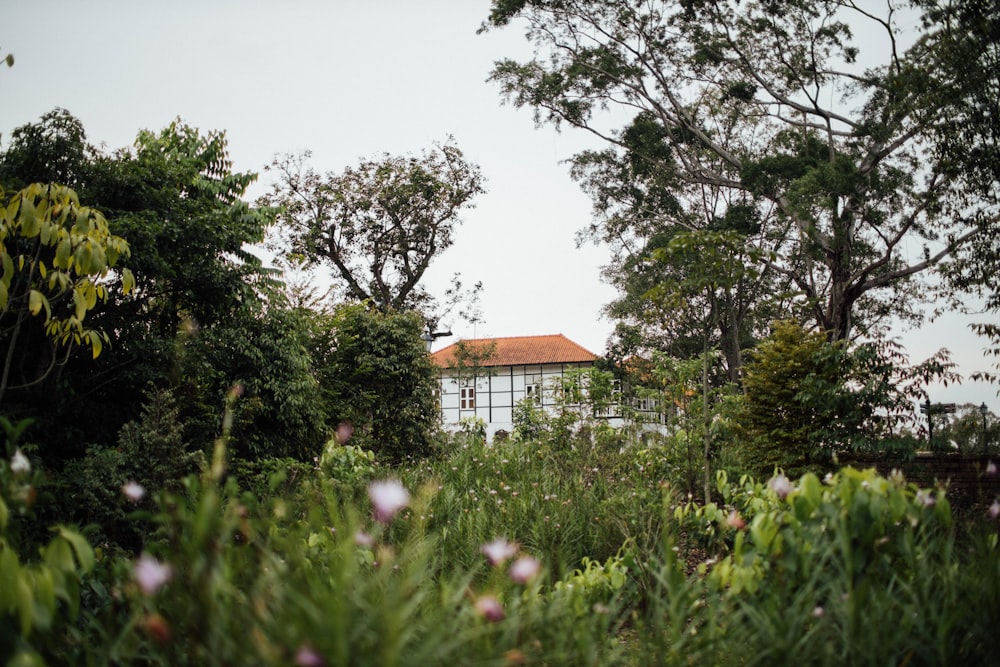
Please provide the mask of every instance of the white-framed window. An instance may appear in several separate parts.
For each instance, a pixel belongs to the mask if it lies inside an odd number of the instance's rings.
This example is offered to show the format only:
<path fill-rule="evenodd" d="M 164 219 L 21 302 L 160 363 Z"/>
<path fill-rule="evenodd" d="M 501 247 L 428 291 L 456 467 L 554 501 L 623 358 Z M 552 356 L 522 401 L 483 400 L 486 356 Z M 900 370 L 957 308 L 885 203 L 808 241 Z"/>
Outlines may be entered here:
<path fill-rule="evenodd" d="M 525 398 L 530 400 L 537 404 L 543 403 L 542 396 L 543 389 L 542 382 L 542 374 L 526 374 L 524 378 L 525 384 Z"/>
<path fill-rule="evenodd" d="M 463 378 L 460 383 L 460 409 L 465 410 L 475 409 L 476 393 L 476 389 L 474 380 L 467 378 Z"/>

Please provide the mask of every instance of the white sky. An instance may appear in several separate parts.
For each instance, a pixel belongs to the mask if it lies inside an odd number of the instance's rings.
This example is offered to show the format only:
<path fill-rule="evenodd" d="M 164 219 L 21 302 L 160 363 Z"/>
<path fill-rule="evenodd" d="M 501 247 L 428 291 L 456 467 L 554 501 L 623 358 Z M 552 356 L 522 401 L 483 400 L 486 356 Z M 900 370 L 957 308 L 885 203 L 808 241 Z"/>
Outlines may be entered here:
<path fill-rule="evenodd" d="M 452 329 L 457 336 L 505 336 L 562 333 L 600 355 L 613 325 L 600 317 L 600 308 L 615 296 L 599 279 L 599 268 L 608 258 L 604 249 L 575 246 L 575 233 L 590 221 L 590 202 L 570 178 L 564 160 L 593 142 L 583 134 L 534 128 L 530 111 L 503 106 L 497 87 L 485 81 L 495 59 L 530 56 L 530 47 L 516 27 L 476 36 L 476 30 L 489 12 L 489 0 L 280 0 L 175 0 L 169 3 L 122 0 L 4 0 L 0 5 L 0 55 L 14 53 L 15 67 L 0 69 L 0 128 L 5 142 L 13 128 L 33 121 L 59 105 L 81 119 L 91 142 L 113 149 L 131 144 L 140 129 L 159 130 L 177 117 L 202 130 L 226 130 L 236 170 L 261 172 L 276 153 L 311 150 L 317 171 L 339 171 L 363 157 L 419 152 L 450 136 L 487 177 L 487 191 L 465 215 L 454 244 L 428 271 L 427 285 L 440 293 L 455 270 L 461 272 L 466 285 L 482 280 L 485 290 L 481 303 L 485 321 L 474 332 L 458 320 Z M 912 361 L 921 360 L 941 347 L 950 347 L 964 374 L 991 367 L 981 353 L 986 343 L 967 332 L 968 318 L 950 317 L 918 332 L 902 334 Z M 999 413 L 995 387 L 966 382 L 959 387 L 937 388 L 931 400 L 986 403 Z"/>

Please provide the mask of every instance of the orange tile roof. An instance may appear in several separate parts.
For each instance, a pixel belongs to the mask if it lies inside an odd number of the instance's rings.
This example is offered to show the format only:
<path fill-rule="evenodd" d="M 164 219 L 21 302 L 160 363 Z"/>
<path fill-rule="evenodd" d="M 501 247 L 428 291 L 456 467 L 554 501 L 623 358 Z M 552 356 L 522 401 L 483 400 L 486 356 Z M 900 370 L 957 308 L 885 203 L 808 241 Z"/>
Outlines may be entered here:
<path fill-rule="evenodd" d="M 514 365 L 525 365 L 586 362 L 597 360 L 597 356 L 561 334 L 549 335 L 478 339 L 471 339 L 462 341 L 467 348 L 496 342 L 495 352 L 480 365 L 487 367 Z M 431 354 L 432 362 L 443 369 L 456 364 L 457 342 Z"/>

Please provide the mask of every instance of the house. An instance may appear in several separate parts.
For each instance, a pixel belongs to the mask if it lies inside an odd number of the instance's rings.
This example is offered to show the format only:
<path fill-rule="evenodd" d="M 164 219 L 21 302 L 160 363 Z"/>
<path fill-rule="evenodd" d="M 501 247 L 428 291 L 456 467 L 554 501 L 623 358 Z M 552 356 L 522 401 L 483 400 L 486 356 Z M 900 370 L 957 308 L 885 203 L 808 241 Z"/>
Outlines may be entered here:
<path fill-rule="evenodd" d="M 523 400 L 531 399 L 546 410 L 553 411 L 560 397 L 554 388 L 578 371 L 592 368 L 598 359 L 596 355 L 561 334 L 465 340 L 450 345 L 432 354 L 430 358 L 440 371 L 440 385 L 439 402 L 445 427 L 455 428 L 462 419 L 476 417 L 486 422 L 487 438 L 491 440 L 498 431 L 512 432 L 514 425 L 514 407 Z M 610 419 L 616 427 L 622 423 L 619 411 L 612 408 L 604 411 L 599 417 Z"/>

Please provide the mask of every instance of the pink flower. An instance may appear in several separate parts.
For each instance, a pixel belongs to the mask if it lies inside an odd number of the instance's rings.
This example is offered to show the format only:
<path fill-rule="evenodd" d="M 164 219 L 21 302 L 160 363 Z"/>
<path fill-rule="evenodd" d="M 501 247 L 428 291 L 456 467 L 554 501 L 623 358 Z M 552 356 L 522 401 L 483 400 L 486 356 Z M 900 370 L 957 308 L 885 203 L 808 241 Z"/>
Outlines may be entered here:
<path fill-rule="evenodd" d="M 990 519 L 996 519 L 1000 514 L 1000 501 L 995 500 L 988 509 L 987 514 Z"/>
<path fill-rule="evenodd" d="M 361 530 L 356 531 L 354 536 L 355 542 L 358 546 L 369 548 L 373 547 L 375 543 L 375 540 L 373 536 Z"/>
<path fill-rule="evenodd" d="M 533 557 L 529 556 L 522 556 L 513 562 L 509 570 L 509 577 L 514 583 L 523 585 L 529 582 L 537 576 L 541 570 L 541 563 Z"/>
<path fill-rule="evenodd" d="M 924 490 L 920 490 L 916 493 L 915 500 L 925 507 L 929 507 L 935 505 L 937 499 L 928 491 Z"/>
<path fill-rule="evenodd" d="M 338 444 L 343 445 L 349 441 L 353 434 L 353 425 L 348 422 L 341 422 L 338 426 L 335 433 L 335 438 Z"/>
<path fill-rule="evenodd" d="M 398 511 L 407 506 L 410 499 L 410 495 L 400 482 L 395 480 L 384 480 L 371 483 L 369 487 L 369 497 L 373 507 L 374 519 L 381 523 L 387 523 L 391 521 Z"/>
<path fill-rule="evenodd" d="M 172 570 L 169 565 L 160 562 L 144 552 L 134 566 L 133 575 L 139 587 L 145 596 L 150 596 L 154 594 L 172 578 Z"/>
<path fill-rule="evenodd" d="M 303 645 L 296 651 L 294 664 L 297 667 L 321 667 L 325 664 L 321 655 L 309 645 Z"/>
<path fill-rule="evenodd" d="M 746 526 L 745 520 L 740 516 L 739 512 L 734 509 L 730 513 L 727 518 L 726 522 L 728 526 L 741 530 Z"/>
<path fill-rule="evenodd" d="M 779 474 L 771 479 L 768 483 L 769 487 L 782 499 L 786 498 L 788 494 L 794 490 L 794 487 L 787 477 L 783 474 Z"/>
<path fill-rule="evenodd" d="M 491 565 L 499 567 L 507 560 L 513 557 L 517 554 L 518 548 L 518 544 L 509 542 L 503 537 L 495 539 L 491 542 L 482 545 L 480 550 L 487 558 Z"/>
<path fill-rule="evenodd" d="M 134 503 L 138 503 L 145 495 L 145 490 L 142 485 L 132 480 L 131 480 L 122 485 L 122 491 L 125 496 Z"/>
<path fill-rule="evenodd" d="M 985 470 L 985 475 L 989 476 L 993 476 L 997 474 L 997 468 L 996 464 L 992 461 L 988 461 Z"/>
<path fill-rule="evenodd" d="M 504 610 L 497 598 L 491 595 L 485 595 L 478 598 L 475 602 L 474 607 L 476 612 L 490 622 L 497 622 L 502 620 L 505 615 Z"/>

